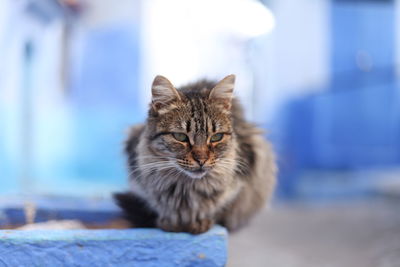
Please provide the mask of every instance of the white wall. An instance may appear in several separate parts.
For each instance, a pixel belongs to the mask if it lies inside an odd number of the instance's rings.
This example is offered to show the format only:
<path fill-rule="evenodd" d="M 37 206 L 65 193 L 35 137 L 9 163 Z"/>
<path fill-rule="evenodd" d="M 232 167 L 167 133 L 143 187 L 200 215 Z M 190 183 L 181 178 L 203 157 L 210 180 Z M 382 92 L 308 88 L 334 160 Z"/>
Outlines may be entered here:
<path fill-rule="evenodd" d="M 248 60 L 248 43 L 253 37 L 270 31 L 274 24 L 273 15 L 260 2 L 251 0 L 148 0 L 143 2 L 142 17 L 143 63 L 143 108 L 147 108 L 150 96 L 150 86 L 155 75 L 160 74 L 168 78 L 177 86 L 203 78 L 218 80 L 232 73 L 237 75 L 235 92 L 247 105 L 251 105 L 251 97 L 253 88 L 251 66 Z M 251 107 L 246 111 L 252 111 Z"/>
<path fill-rule="evenodd" d="M 271 120 L 283 101 L 291 97 L 307 93 L 311 90 L 318 90 L 326 84 L 329 78 L 330 36 L 330 0 L 302 0 L 290 1 L 274 0 L 268 2 L 275 18 L 273 32 L 256 38 L 239 38 L 226 26 L 221 27 L 214 15 L 215 11 L 221 12 L 220 19 L 229 21 L 234 1 L 226 5 L 226 11 L 217 5 L 225 1 L 215 1 L 207 8 L 208 1 L 169 0 L 149 0 L 143 2 L 142 18 L 143 50 L 143 73 L 142 90 L 143 108 L 147 107 L 150 95 L 150 85 L 154 76 L 160 74 L 167 76 L 176 86 L 203 77 L 218 79 L 232 72 L 238 75 L 236 93 L 244 103 L 249 118 L 258 123 L 264 123 Z M 259 26 L 262 22 L 252 24 L 250 28 Z M 237 16 L 236 22 L 244 17 Z"/>
<path fill-rule="evenodd" d="M 126 24 L 129 23 L 133 24 L 137 23 L 140 13 L 141 0 L 120 0 L 116 1 L 104 0 L 87 0 L 83 2 L 84 10 L 81 20 L 83 23 L 84 27 L 99 28 L 115 24 L 122 23 Z"/>

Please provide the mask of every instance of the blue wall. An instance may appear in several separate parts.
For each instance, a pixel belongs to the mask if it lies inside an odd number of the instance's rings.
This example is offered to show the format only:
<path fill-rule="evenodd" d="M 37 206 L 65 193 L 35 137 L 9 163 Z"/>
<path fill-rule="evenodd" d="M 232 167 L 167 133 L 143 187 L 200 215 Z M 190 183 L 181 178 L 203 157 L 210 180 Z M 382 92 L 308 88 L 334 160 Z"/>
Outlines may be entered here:
<path fill-rule="evenodd" d="M 143 120 L 147 111 L 140 109 L 139 78 L 140 55 L 138 25 L 124 24 L 120 23 L 86 30 L 79 33 L 78 38 L 73 39 L 73 45 L 69 55 L 67 85 L 63 92 L 38 80 L 38 70 L 47 68 L 42 61 L 54 61 L 56 51 L 50 51 L 46 55 L 46 42 L 34 41 L 29 63 L 22 64 L 23 74 L 30 75 L 27 80 L 22 77 L 21 88 L 15 88 L 22 97 L 11 98 L 11 104 L 0 108 L 0 176 L 1 184 L 0 193 L 14 193 L 22 190 L 26 193 L 80 194 L 86 192 L 96 192 L 96 187 L 103 193 L 108 190 L 125 187 L 126 181 L 125 157 L 123 155 L 123 143 L 128 126 Z M 29 159 L 25 157 L 26 144 L 29 139 L 30 154 Z M 21 176 L 29 176 L 22 183 Z M 27 169 L 25 175 L 21 173 L 21 169 Z M 36 87 L 42 82 L 40 89 Z M 29 128 L 25 127 L 29 120 Z M 14 115 L 15 111 L 22 113 Z M 30 166 L 25 166 L 28 161 Z M 23 55 L 24 51 L 18 51 Z"/>
<path fill-rule="evenodd" d="M 295 196 L 304 181 L 300 180 L 305 170 L 347 171 L 400 165 L 400 89 L 395 77 L 395 16 L 393 1 L 342 1 L 331 1 L 331 78 L 329 86 L 320 92 L 289 101 L 281 112 L 279 133 L 276 142 L 281 154 L 281 193 L 289 198 Z"/>

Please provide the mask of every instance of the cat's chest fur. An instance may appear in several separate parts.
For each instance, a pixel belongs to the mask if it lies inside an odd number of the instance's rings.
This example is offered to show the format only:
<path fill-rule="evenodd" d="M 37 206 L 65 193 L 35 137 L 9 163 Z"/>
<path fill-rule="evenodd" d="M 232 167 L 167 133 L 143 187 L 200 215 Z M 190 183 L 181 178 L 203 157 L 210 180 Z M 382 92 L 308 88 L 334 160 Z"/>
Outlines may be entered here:
<path fill-rule="evenodd" d="M 241 184 L 235 179 L 229 179 L 233 177 L 226 177 L 219 182 L 215 182 L 215 177 L 205 177 L 194 180 L 190 177 L 178 176 L 170 176 L 161 172 L 159 173 L 154 173 L 150 176 L 131 180 L 131 190 L 137 195 L 147 200 L 147 203 L 150 207 L 158 215 L 157 220 L 157 225 L 163 229 L 169 231 L 188 231 L 194 233 L 200 233 L 208 229 L 214 224 L 216 219 L 222 212 L 223 208 L 231 202 L 236 196 L 240 190 Z"/>

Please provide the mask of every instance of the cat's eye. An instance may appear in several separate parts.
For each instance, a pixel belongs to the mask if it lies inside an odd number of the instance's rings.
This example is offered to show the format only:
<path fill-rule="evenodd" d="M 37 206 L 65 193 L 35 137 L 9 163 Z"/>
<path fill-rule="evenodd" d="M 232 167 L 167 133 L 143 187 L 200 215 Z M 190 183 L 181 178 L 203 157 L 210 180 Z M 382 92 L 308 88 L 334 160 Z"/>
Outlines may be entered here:
<path fill-rule="evenodd" d="M 189 140 L 188 136 L 186 134 L 182 133 L 172 133 L 173 137 L 178 141 L 183 142 L 188 142 Z"/>
<path fill-rule="evenodd" d="M 210 142 L 216 142 L 221 141 L 224 135 L 225 134 L 220 133 L 216 133 L 218 134 L 214 134 L 212 137 L 211 135 Z"/>

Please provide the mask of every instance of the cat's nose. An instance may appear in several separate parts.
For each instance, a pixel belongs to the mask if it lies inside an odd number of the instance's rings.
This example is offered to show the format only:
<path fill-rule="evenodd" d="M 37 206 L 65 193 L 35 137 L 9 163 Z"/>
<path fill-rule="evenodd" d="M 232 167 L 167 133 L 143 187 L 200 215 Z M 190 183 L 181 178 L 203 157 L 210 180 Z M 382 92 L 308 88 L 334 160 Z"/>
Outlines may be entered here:
<path fill-rule="evenodd" d="M 196 159 L 195 157 L 195 160 L 199 165 L 201 167 L 206 163 L 207 159 Z"/>
<path fill-rule="evenodd" d="M 205 164 L 208 159 L 208 152 L 203 149 L 195 149 L 193 152 L 193 158 L 200 166 L 201 167 Z"/>

